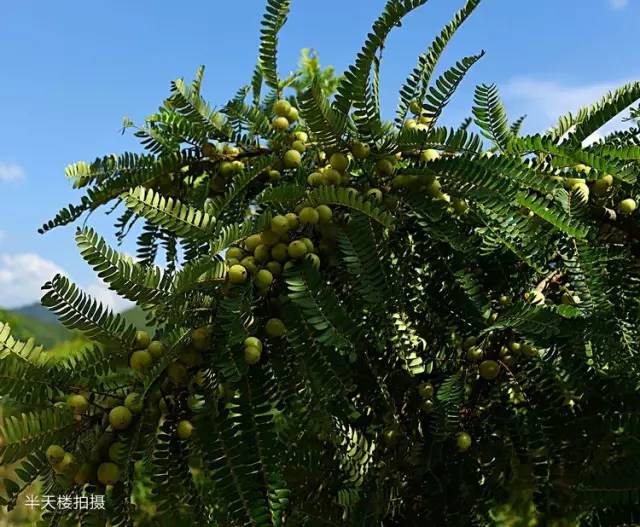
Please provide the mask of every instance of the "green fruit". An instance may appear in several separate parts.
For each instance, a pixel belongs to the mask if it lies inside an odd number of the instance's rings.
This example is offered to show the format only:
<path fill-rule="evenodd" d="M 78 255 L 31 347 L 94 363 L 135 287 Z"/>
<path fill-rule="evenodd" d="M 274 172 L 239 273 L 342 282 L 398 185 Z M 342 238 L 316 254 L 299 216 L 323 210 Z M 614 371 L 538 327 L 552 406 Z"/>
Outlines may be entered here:
<path fill-rule="evenodd" d="M 272 284 L 273 280 L 273 276 L 271 272 L 265 269 L 261 269 L 256 275 L 254 281 L 255 285 L 260 288 L 268 288 Z"/>
<path fill-rule="evenodd" d="M 377 161 L 376 165 L 376 169 L 379 174 L 383 176 L 390 176 L 394 173 L 395 169 L 394 164 L 388 159 L 384 158 Z"/>
<path fill-rule="evenodd" d="M 188 379 L 188 371 L 184 365 L 178 362 L 172 362 L 167 368 L 167 375 L 171 382 L 176 385 L 183 385 L 187 383 Z"/>
<path fill-rule="evenodd" d="M 228 272 L 228 276 L 231 283 L 236 284 L 241 284 L 246 282 L 248 274 L 247 270 L 244 266 L 236 264 L 231 267 Z"/>
<path fill-rule="evenodd" d="M 303 241 L 295 240 L 289 244 L 288 249 L 288 254 L 291 258 L 296 259 L 302 258 L 307 252 L 307 248 Z"/>
<path fill-rule="evenodd" d="M 377 202 L 382 202 L 383 197 L 382 193 L 379 189 L 375 188 L 367 191 L 366 195 L 370 198 Z"/>
<path fill-rule="evenodd" d="M 192 331 L 191 336 L 192 343 L 195 349 L 202 351 L 208 349 L 210 346 L 210 336 L 209 331 L 205 328 L 198 328 Z"/>
<path fill-rule="evenodd" d="M 409 108 L 411 112 L 415 115 L 420 115 L 422 111 L 422 106 L 420 102 L 418 101 L 412 101 Z"/>
<path fill-rule="evenodd" d="M 301 153 L 296 150 L 291 149 L 285 152 L 283 160 L 285 168 L 293 169 L 300 166 L 302 161 Z"/>
<path fill-rule="evenodd" d="M 472 361 L 478 361 L 482 359 L 483 357 L 483 351 L 482 349 L 475 346 L 473 346 L 467 350 L 467 358 Z"/>
<path fill-rule="evenodd" d="M 281 176 L 280 172 L 277 170 L 269 170 L 268 175 L 270 181 L 272 182 L 276 182 L 280 180 Z"/>
<path fill-rule="evenodd" d="M 244 359 L 247 365 L 253 365 L 259 362 L 261 357 L 261 351 L 257 347 L 251 346 L 246 346 L 244 349 Z"/>
<path fill-rule="evenodd" d="M 387 446 L 393 446 L 398 443 L 400 436 L 398 429 L 393 427 L 391 428 L 387 428 L 383 433 L 383 440 Z"/>
<path fill-rule="evenodd" d="M 286 332 L 286 328 L 284 324 L 280 319 L 276 318 L 272 318 L 267 321 L 265 326 L 265 330 L 268 336 L 273 338 L 280 337 L 284 336 Z"/>
<path fill-rule="evenodd" d="M 629 214 L 633 213 L 636 209 L 637 205 L 634 199 L 628 198 L 623 200 L 619 203 L 619 211 L 623 214 Z"/>
<path fill-rule="evenodd" d="M 425 399 L 430 399 L 433 397 L 434 393 L 434 389 L 433 385 L 429 382 L 422 382 L 418 387 L 418 392 L 421 397 Z"/>
<path fill-rule="evenodd" d="M 193 367 L 201 365 L 203 363 L 203 359 L 202 355 L 198 350 L 191 347 L 188 347 L 180 353 L 179 357 L 179 361 L 183 364 L 188 367 Z"/>
<path fill-rule="evenodd" d="M 352 153 L 355 158 L 360 159 L 364 159 L 370 156 L 370 145 L 362 143 L 356 140 L 352 145 Z"/>
<path fill-rule="evenodd" d="M 141 372 L 147 369 L 153 362 L 153 358 L 149 352 L 145 350 L 139 350 L 132 353 L 129 362 L 131 368 L 137 371 Z"/>
<path fill-rule="evenodd" d="M 468 433 L 464 432 L 460 432 L 456 438 L 456 442 L 459 452 L 463 452 L 467 450 L 471 447 L 472 441 L 471 437 Z"/>
<path fill-rule="evenodd" d="M 277 116 L 286 117 L 289 113 L 292 107 L 288 101 L 284 99 L 280 99 L 274 103 L 273 111 Z"/>
<path fill-rule="evenodd" d="M 522 345 L 518 342 L 513 341 L 515 342 L 509 342 L 509 349 L 513 352 L 517 353 L 517 352 L 521 351 Z"/>
<path fill-rule="evenodd" d="M 587 174 L 587 175 L 591 172 L 592 168 L 588 166 L 583 164 L 576 164 L 574 168 L 577 172 Z"/>
<path fill-rule="evenodd" d="M 235 169 L 232 163 L 228 161 L 224 161 L 220 163 L 219 169 L 220 175 L 224 178 L 228 178 L 232 176 L 235 172 Z"/>
<path fill-rule="evenodd" d="M 452 205 L 454 209 L 454 211 L 458 214 L 463 214 L 467 212 L 469 208 L 468 204 L 467 203 L 464 199 L 456 198 L 452 201 Z"/>
<path fill-rule="evenodd" d="M 310 253 L 314 251 L 314 245 L 312 241 L 312 240 L 307 237 L 304 237 L 300 239 L 305 245 L 307 249 L 307 252 Z"/>
<path fill-rule="evenodd" d="M 264 244 L 268 246 L 272 246 L 276 244 L 280 239 L 282 235 L 271 230 L 266 230 L 261 233 L 260 236 L 261 243 L 259 244 Z"/>
<path fill-rule="evenodd" d="M 421 153 L 421 159 L 426 162 L 430 162 L 438 159 L 442 156 L 441 155 L 437 150 L 431 149 L 427 149 Z"/>
<path fill-rule="evenodd" d="M 67 405 L 72 409 L 74 413 L 79 414 L 84 414 L 88 410 L 89 404 L 87 400 L 83 395 L 77 394 L 70 394 L 67 399 Z"/>
<path fill-rule="evenodd" d="M 424 399 L 421 403 L 421 409 L 426 413 L 431 413 L 435 407 L 435 402 L 431 399 Z"/>
<path fill-rule="evenodd" d="M 257 246 L 263 243 L 263 237 L 259 234 L 254 234 L 247 237 L 244 241 L 245 246 L 247 250 L 252 254 Z"/>
<path fill-rule="evenodd" d="M 259 349 L 259 351 L 262 351 L 263 347 L 261 340 L 256 337 L 250 336 L 252 337 L 247 337 L 244 341 L 245 348 L 250 346 L 255 347 Z"/>
<path fill-rule="evenodd" d="M 544 294 L 536 289 L 525 294 L 525 300 L 532 304 L 537 305 L 543 305 L 546 299 Z"/>
<path fill-rule="evenodd" d="M 529 357 L 534 357 L 538 356 L 538 353 L 536 349 L 529 345 L 525 343 L 524 345 L 523 343 L 521 350 L 523 354 Z"/>
<path fill-rule="evenodd" d="M 440 182 L 436 179 L 433 180 L 433 181 L 426 186 L 426 190 L 429 195 L 433 197 L 438 198 L 442 196 L 441 186 Z"/>
<path fill-rule="evenodd" d="M 308 134 L 302 131 L 297 131 L 293 133 L 293 139 L 296 140 L 300 141 L 304 143 L 308 142 L 309 138 Z"/>
<path fill-rule="evenodd" d="M 232 167 L 234 174 L 238 174 L 244 171 L 245 167 L 244 163 L 240 160 L 236 160 L 232 162 Z"/>
<path fill-rule="evenodd" d="M 311 207 L 305 207 L 300 211 L 299 216 L 300 222 L 303 224 L 317 224 L 319 220 L 319 214 L 317 210 Z"/>
<path fill-rule="evenodd" d="M 288 254 L 287 245 L 283 243 L 276 244 L 271 250 L 271 257 L 278 262 L 282 263 L 286 262 L 288 258 Z"/>
<path fill-rule="evenodd" d="M 125 456 L 126 452 L 126 445 L 120 442 L 115 442 L 109 447 L 108 454 L 109 459 L 114 462 L 117 463 L 123 460 Z"/>
<path fill-rule="evenodd" d="M 123 406 L 117 406 L 111 410 L 109 414 L 109 422 L 113 429 L 118 430 L 123 430 L 129 427 L 131 423 L 133 417 L 131 411 L 127 407 Z"/>
<path fill-rule="evenodd" d="M 140 414 L 143 409 L 143 398 L 141 394 L 134 392 L 127 394 L 124 403 L 125 407 L 129 409 L 133 414 Z"/>
<path fill-rule="evenodd" d="M 496 361 L 492 360 L 486 360 L 481 362 L 479 366 L 479 370 L 480 376 L 484 379 L 488 380 L 492 380 L 496 378 L 500 371 L 500 366 Z"/>
<path fill-rule="evenodd" d="M 147 350 L 154 359 L 158 359 L 163 356 L 164 352 L 165 352 L 165 348 L 162 342 L 155 340 L 149 344 Z"/>
<path fill-rule="evenodd" d="M 100 483 L 104 485 L 115 485 L 119 481 L 120 475 L 120 471 L 117 465 L 111 462 L 106 462 L 101 464 L 98 468 L 97 472 L 97 476 Z"/>
<path fill-rule="evenodd" d="M 327 168 L 329 169 L 325 169 L 322 175 L 322 180 L 326 185 L 330 185 L 334 186 L 340 184 L 342 179 L 342 175 L 336 170 L 332 168 Z"/>
<path fill-rule="evenodd" d="M 307 179 L 307 183 L 312 186 L 318 186 L 322 184 L 323 182 L 323 174 L 322 174 L 318 172 L 313 172 L 313 173 L 309 175 Z"/>
<path fill-rule="evenodd" d="M 320 266 L 320 259 L 318 255 L 313 253 L 309 253 L 305 255 L 305 261 L 308 261 L 314 269 L 319 270 Z"/>
<path fill-rule="evenodd" d="M 64 459 L 65 453 L 64 449 L 60 445 L 52 444 L 47 448 L 46 453 L 46 457 L 49 464 L 54 465 L 60 463 Z"/>
<path fill-rule="evenodd" d="M 315 210 L 317 211 L 320 223 L 321 222 L 326 223 L 330 221 L 333 215 L 332 209 L 328 206 L 323 204 L 324 205 L 319 205 Z"/>
<path fill-rule="evenodd" d="M 347 156 L 341 153 L 335 153 L 331 155 L 329 162 L 332 168 L 340 172 L 345 172 L 349 165 L 349 160 Z"/>
<path fill-rule="evenodd" d="M 254 255 L 254 260 L 259 263 L 263 263 L 267 262 L 270 258 L 270 249 L 266 244 L 262 244 L 255 248 Z"/>
<path fill-rule="evenodd" d="M 187 420 L 181 420 L 176 427 L 176 431 L 177 435 L 181 440 L 185 440 L 190 438 L 193 432 L 194 428 L 193 424 Z"/>
<path fill-rule="evenodd" d="M 244 250 L 238 247 L 232 247 L 227 250 L 225 257 L 228 259 L 231 258 L 236 258 L 234 259 L 240 260 L 246 255 Z"/>
<path fill-rule="evenodd" d="M 397 175 L 392 179 L 391 184 L 393 188 L 403 188 L 408 186 L 409 180 L 408 176 L 404 175 Z"/>
<path fill-rule="evenodd" d="M 286 130 L 289 128 L 290 124 L 287 118 L 285 117 L 277 117 L 272 120 L 272 126 L 276 131 L 280 131 L 281 132 Z"/>
<path fill-rule="evenodd" d="M 431 125 L 431 124 L 434 120 L 434 118 L 430 116 L 425 115 L 421 115 L 419 118 L 419 123 L 426 126 Z"/>
<path fill-rule="evenodd" d="M 241 262 L 241 264 L 249 273 L 254 274 L 257 272 L 258 268 L 256 264 L 255 258 L 252 256 L 246 256 Z"/>
<path fill-rule="evenodd" d="M 290 228 L 289 222 L 285 216 L 281 215 L 277 215 L 272 218 L 271 223 L 271 229 L 276 233 L 281 234 L 287 232 Z"/>
<path fill-rule="evenodd" d="M 76 461 L 74 456 L 69 453 L 65 453 L 62 460 L 58 463 L 51 466 L 57 474 L 71 474 L 75 473 L 76 469 Z"/>
<path fill-rule="evenodd" d="M 288 222 L 290 231 L 291 230 L 295 230 L 298 226 L 299 224 L 299 220 L 297 214 L 290 212 L 285 215 L 286 218 Z"/>
<path fill-rule="evenodd" d="M 304 143 L 300 141 L 294 141 L 291 145 L 292 149 L 293 149 L 301 153 L 303 153 L 306 149 L 306 147 Z"/>
<path fill-rule="evenodd" d="M 297 109 L 293 107 L 292 107 L 289 112 L 288 111 L 287 117 L 290 122 L 294 122 L 299 120 L 299 113 Z"/>
<path fill-rule="evenodd" d="M 83 485 L 87 483 L 91 476 L 92 470 L 92 466 L 88 463 L 83 463 L 78 470 L 74 476 L 73 480 L 75 484 L 79 485 Z"/>
<path fill-rule="evenodd" d="M 138 350 L 139 349 L 144 349 L 148 347 L 151 341 L 149 334 L 145 331 L 140 330 L 136 331 L 134 343 L 134 349 Z"/>
<path fill-rule="evenodd" d="M 498 300 L 500 305 L 505 306 L 510 304 L 511 302 L 511 301 L 510 297 L 505 295 L 501 295 Z"/>
<path fill-rule="evenodd" d="M 418 123 L 415 119 L 408 119 L 404 124 L 404 126 L 406 129 L 413 130 L 417 129 Z"/>
<path fill-rule="evenodd" d="M 271 261 L 266 264 L 266 269 L 275 277 L 280 276 L 282 273 L 282 266 L 279 262 L 275 261 Z"/>
<path fill-rule="evenodd" d="M 465 339 L 463 343 L 463 348 L 468 349 L 475 345 L 477 342 L 477 338 L 474 336 L 470 336 Z"/>

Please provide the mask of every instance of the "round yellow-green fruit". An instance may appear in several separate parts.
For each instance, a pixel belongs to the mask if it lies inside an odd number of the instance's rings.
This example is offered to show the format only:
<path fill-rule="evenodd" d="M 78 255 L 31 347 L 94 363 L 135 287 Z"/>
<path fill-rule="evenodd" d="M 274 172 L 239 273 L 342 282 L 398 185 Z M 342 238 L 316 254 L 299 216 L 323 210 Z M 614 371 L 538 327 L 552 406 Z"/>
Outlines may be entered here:
<path fill-rule="evenodd" d="M 631 214 L 636 210 L 637 206 L 636 202 L 634 199 L 628 198 L 623 200 L 619 203 L 619 211 L 623 214 Z"/>
<path fill-rule="evenodd" d="M 289 244 L 288 249 L 288 254 L 291 258 L 296 259 L 302 258 L 307 252 L 307 248 L 305 244 L 300 240 L 294 240 Z"/>
<path fill-rule="evenodd" d="M 276 318 L 272 318 L 267 321 L 265 326 L 265 330 L 268 336 L 274 338 L 280 337 L 284 336 L 286 332 L 286 328 L 284 324 L 280 319 Z"/>
<path fill-rule="evenodd" d="M 273 111 L 277 116 L 286 117 L 289 113 L 292 107 L 288 101 L 284 99 L 280 99 L 274 103 Z"/>
<path fill-rule="evenodd" d="M 379 160 L 376 164 L 376 169 L 379 174 L 385 176 L 389 176 L 393 174 L 395 170 L 394 164 L 388 159 L 384 158 Z"/>
<path fill-rule="evenodd" d="M 271 272 L 265 269 L 261 269 L 255 276 L 254 282 L 258 287 L 263 288 L 268 288 L 272 284 L 273 280 L 273 276 Z"/>
<path fill-rule="evenodd" d="M 135 335 L 134 345 L 134 349 L 144 349 L 148 347 L 151 341 L 150 335 L 146 331 L 138 330 Z"/>
<path fill-rule="evenodd" d="M 456 441 L 457 447 L 460 452 L 463 452 L 467 450 L 471 447 L 472 441 L 471 437 L 468 433 L 464 432 L 460 432 L 456 437 Z"/>
<path fill-rule="evenodd" d="M 106 462 L 101 464 L 98 468 L 97 473 L 97 477 L 100 483 L 107 485 L 115 485 L 119 481 L 120 477 L 120 471 L 118 467 L 115 463 L 111 462 Z"/>
<path fill-rule="evenodd" d="M 228 273 L 229 281 L 234 284 L 241 284 L 246 282 L 248 276 L 247 269 L 241 265 L 237 264 L 230 267 Z"/>
<path fill-rule="evenodd" d="M 118 430 L 122 430 L 126 429 L 130 426 L 133 417 L 131 411 L 127 407 L 123 406 L 117 406 L 111 410 L 109 414 L 109 422 L 113 429 Z"/>
<path fill-rule="evenodd" d="M 244 349 L 244 359 L 247 365 L 253 365 L 258 363 L 261 357 L 261 350 L 254 346 L 246 346 Z"/>
<path fill-rule="evenodd" d="M 65 453 L 64 449 L 60 446 L 56 444 L 52 444 L 47 448 L 46 453 L 46 457 L 49 464 L 54 465 L 60 463 L 64 458 Z"/>
<path fill-rule="evenodd" d="M 332 209 L 328 206 L 323 204 L 318 206 L 315 210 L 317 211 L 318 215 L 319 221 L 325 223 L 330 221 L 333 215 Z"/>
<path fill-rule="evenodd" d="M 299 216 L 300 222 L 304 224 L 317 224 L 319 220 L 319 214 L 317 210 L 311 207 L 305 207 L 300 211 Z"/>
<path fill-rule="evenodd" d="M 133 414 L 140 414 L 143 409 L 143 398 L 141 394 L 136 392 L 130 392 L 126 397 L 124 403 L 125 407 L 129 409 Z"/>
<path fill-rule="evenodd" d="M 74 413 L 79 414 L 83 414 L 88 410 L 89 404 L 87 400 L 83 395 L 77 394 L 70 394 L 67 399 L 67 405 L 72 409 Z"/>
<path fill-rule="evenodd" d="M 486 360 L 481 362 L 479 366 L 479 373 L 482 378 L 487 380 L 491 380 L 495 379 L 498 375 L 500 371 L 500 366 L 496 361 L 492 360 Z"/>
<path fill-rule="evenodd" d="M 364 159 L 370 156 L 370 145 L 357 141 L 352 144 L 351 150 L 354 157 L 358 159 Z"/>
<path fill-rule="evenodd" d="M 291 149 L 284 153 L 283 161 L 285 167 L 291 169 L 296 168 L 300 166 L 302 161 L 301 153 L 293 149 Z"/>
<path fill-rule="evenodd" d="M 278 262 L 283 263 L 287 261 L 288 257 L 287 245 L 283 243 L 276 244 L 271 250 L 271 257 Z"/>
<path fill-rule="evenodd" d="M 282 116 L 278 117 L 275 117 L 272 121 L 272 126 L 275 130 L 280 131 L 284 131 L 288 129 L 290 124 L 287 118 Z"/>
<path fill-rule="evenodd" d="M 137 350 L 132 353 L 129 363 L 131 368 L 137 371 L 143 371 L 149 367 L 153 363 L 153 358 L 151 354 L 146 350 Z"/>
<path fill-rule="evenodd" d="M 176 433 L 179 438 L 183 440 L 189 439 L 192 435 L 194 428 L 193 424 L 188 420 L 181 420 L 178 424 L 176 428 Z"/>
<path fill-rule="evenodd" d="M 183 385 L 187 383 L 188 379 L 188 372 L 185 366 L 179 362 L 172 362 L 167 368 L 167 375 L 171 382 L 176 385 Z"/>
<path fill-rule="evenodd" d="M 340 172 L 345 172 L 349 165 L 349 161 L 348 157 L 344 154 L 340 153 L 335 153 L 331 155 L 329 162 L 332 168 Z"/>
<path fill-rule="evenodd" d="M 147 351 L 151 354 L 153 359 L 158 359 L 163 356 L 164 352 L 165 352 L 165 348 L 162 342 L 155 340 L 148 345 Z"/>

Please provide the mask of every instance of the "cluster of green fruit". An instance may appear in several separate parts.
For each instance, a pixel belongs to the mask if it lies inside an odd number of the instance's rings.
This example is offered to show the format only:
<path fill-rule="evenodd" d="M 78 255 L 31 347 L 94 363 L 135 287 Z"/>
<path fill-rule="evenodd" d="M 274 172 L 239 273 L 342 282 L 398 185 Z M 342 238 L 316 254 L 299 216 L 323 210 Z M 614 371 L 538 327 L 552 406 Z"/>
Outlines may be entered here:
<path fill-rule="evenodd" d="M 606 196 L 612 188 L 615 180 L 611 174 L 605 174 L 597 179 L 588 181 L 586 178 L 578 177 L 569 177 L 553 176 L 554 179 L 562 183 L 570 189 L 576 192 L 584 203 L 589 202 L 590 192 L 592 191 L 598 196 Z M 625 198 L 620 201 L 617 206 L 618 212 L 624 215 L 632 214 L 637 209 L 637 202 L 632 198 Z M 573 169 L 579 174 L 589 176 L 592 171 L 592 167 L 581 163 L 574 166 Z"/>
<path fill-rule="evenodd" d="M 498 351 L 486 352 L 475 336 L 470 336 L 463 341 L 463 348 L 466 352 L 467 359 L 478 364 L 478 371 L 481 378 L 487 380 L 493 380 L 497 378 L 501 370 L 501 364 L 508 368 L 514 365 L 519 354 L 529 357 L 537 356 L 537 351 L 529 344 L 516 341 L 511 341 L 500 346 Z"/>
<path fill-rule="evenodd" d="M 129 359 L 129 364 L 132 369 L 141 373 L 148 369 L 155 361 L 162 357 L 165 351 L 163 343 L 156 340 L 152 341 L 149 335 L 146 331 L 137 331 L 134 340 L 133 351 Z"/>
<path fill-rule="evenodd" d="M 304 234 L 312 236 L 324 226 L 331 222 L 333 215 L 332 209 L 326 205 L 320 205 L 316 207 L 302 206 L 295 212 L 274 216 L 271 220 L 271 229 L 246 237 L 242 247 L 230 247 L 225 255 L 228 267 L 228 280 L 233 284 L 244 284 L 251 274 L 256 289 L 265 296 L 272 287 L 275 279 L 295 261 L 305 260 L 318 270 L 320 266 L 320 258 L 316 252 L 316 248 L 312 239 Z"/>
<path fill-rule="evenodd" d="M 47 460 L 57 474 L 78 485 L 83 485 L 89 481 L 98 482 L 104 485 L 115 485 L 120 479 L 120 464 L 126 459 L 126 445 L 118 439 L 117 434 L 130 428 L 135 419 L 143 412 L 144 405 L 143 394 L 131 390 L 122 401 L 114 397 L 107 397 L 97 404 L 91 418 L 99 418 L 102 414 L 102 424 L 105 428 L 102 434 L 87 457 L 87 461 L 79 465 L 73 453 L 65 451 L 61 445 L 51 444 L 46 451 Z M 170 363 L 166 371 L 168 384 L 180 388 L 186 384 L 190 376 L 188 369 L 202 365 L 203 358 L 200 352 L 210 347 L 210 334 L 208 328 L 199 328 L 191 332 L 191 343 L 179 354 L 179 359 Z M 146 331 L 137 331 L 134 339 L 133 352 L 130 357 L 129 364 L 135 371 L 142 372 L 165 353 L 165 348 L 161 341 L 152 340 Z M 86 392 L 69 394 L 65 402 L 79 421 L 89 412 L 90 401 L 95 397 Z M 176 425 L 176 436 L 184 440 L 191 436 L 194 428 L 190 421 L 183 419 Z"/>
<path fill-rule="evenodd" d="M 260 361 L 263 349 L 263 344 L 260 339 L 254 336 L 250 336 L 245 339 L 244 344 L 244 358 L 247 365 L 255 365 Z M 264 329 L 267 336 L 273 339 L 283 337 L 286 333 L 286 328 L 283 322 L 278 318 L 270 318 L 266 323 Z"/>
<path fill-rule="evenodd" d="M 244 163 L 240 160 L 235 158 L 241 153 L 240 148 L 224 143 L 220 149 L 214 143 L 206 143 L 202 149 L 203 156 L 212 159 L 224 158 L 216 165 L 216 171 L 210 179 L 209 184 L 211 191 L 215 194 L 220 194 L 224 193 L 233 177 L 243 172 L 245 168 Z"/>
<path fill-rule="evenodd" d="M 434 120 L 434 118 L 424 111 L 421 103 L 417 101 L 413 101 L 410 105 L 409 109 L 415 117 L 405 120 L 404 127 L 410 130 L 428 131 Z"/>

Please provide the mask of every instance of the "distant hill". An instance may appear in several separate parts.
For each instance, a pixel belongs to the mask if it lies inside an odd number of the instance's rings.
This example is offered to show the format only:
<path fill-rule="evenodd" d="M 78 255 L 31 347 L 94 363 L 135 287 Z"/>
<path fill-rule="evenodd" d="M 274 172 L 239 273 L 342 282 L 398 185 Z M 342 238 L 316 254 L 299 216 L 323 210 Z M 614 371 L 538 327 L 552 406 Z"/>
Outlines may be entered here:
<path fill-rule="evenodd" d="M 0 322 L 8 323 L 14 336 L 22 341 L 33 337 L 37 343 L 49 348 L 72 339 L 74 335 L 54 319 L 54 323 L 46 322 L 38 318 L 22 314 L 17 311 L 11 311 L 0 309 Z"/>
<path fill-rule="evenodd" d="M 8 323 L 11 327 L 13 336 L 23 340 L 33 337 L 37 343 L 49 348 L 74 339 L 74 332 L 70 331 L 58 322 L 57 316 L 40 304 L 36 303 L 12 310 L 0 309 L 0 322 Z M 145 315 L 142 309 L 136 306 L 120 314 L 137 328 L 147 330 L 152 329 L 146 324 Z"/>

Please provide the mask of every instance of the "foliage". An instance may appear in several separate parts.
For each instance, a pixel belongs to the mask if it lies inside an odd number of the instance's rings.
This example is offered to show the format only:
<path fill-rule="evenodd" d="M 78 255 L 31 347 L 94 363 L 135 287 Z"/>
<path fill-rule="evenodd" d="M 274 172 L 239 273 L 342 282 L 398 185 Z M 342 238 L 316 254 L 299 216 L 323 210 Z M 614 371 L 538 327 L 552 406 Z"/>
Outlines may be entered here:
<path fill-rule="evenodd" d="M 0 423 L 0 462 L 20 464 L 2 499 L 9 507 L 37 476 L 49 495 L 66 489 L 107 494 L 107 512 L 42 516 L 42 525 L 131 525 L 141 511 L 149 525 L 353 526 L 486 525 L 517 512 L 515 524 L 611 526 L 640 522 L 639 308 L 638 129 L 616 132 L 586 147 L 582 141 L 640 97 L 640 83 L 627 85 L 540 135 L 520 136 L 521 119 L 510 123 L 495 85 L 478 86 L 471 120 L 454 130 L 439 126 L 439 118 L 461 81 L 483 53 L 464 58 L 433 80 L 434 71 L 445 46 L 480 2 L 469 0 L 423 54 L 402 88 L 395 124 L 383 121 L 379 105 L 379 66 L 387 35 L 425 0 L 389 0 L 353 64 L 335 87 L 307 61 L 306 73 L 278 77 L 277 40 L 290 8 L 288 0 L 267 0 L 257 65 L 249 84 L 217 110 L 200 96 L 203 68 L 190 85 L 177 79 L 163 105 L 134 132 L 147 152 L 108 156 L 67 168 L 73 186 L 87 190 L 80 204 L 64 209 L 41 230 L 62 226 L 107 203 L 123 206 L 115 228 L 123 239 L 136 221 L 142 224 L 137 261 L 117 252 L 89 227 L 76 231 L 81 254 L 115 292 L 138 303 L 155 329 L 151 336 L 105 308 L 62 276 L 46 284 L 44 301 L 69 328 L 84 332 L 93 341 L 83 349 L 60 359 L 0 328 L 0 393 L 9 403 L 27 405 L 23 414 Z M 60 444 L 77 461 L 67 468 L 45 458 L 50 443 Z M 153 263 L 161 252 L 168 264 L 163 270 Z M 115 441 L 122 455 L 108 454 Z"/>

